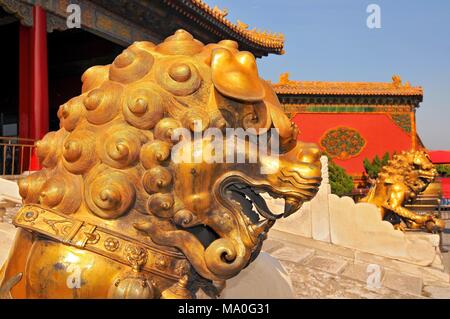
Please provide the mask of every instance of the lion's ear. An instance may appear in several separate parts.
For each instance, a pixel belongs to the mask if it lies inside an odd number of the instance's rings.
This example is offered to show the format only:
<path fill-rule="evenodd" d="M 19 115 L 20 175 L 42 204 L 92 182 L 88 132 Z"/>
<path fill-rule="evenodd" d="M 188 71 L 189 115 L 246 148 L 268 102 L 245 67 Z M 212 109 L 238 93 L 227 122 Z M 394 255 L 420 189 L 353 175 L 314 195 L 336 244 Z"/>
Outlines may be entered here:
<path fill-rule="evenodd" d="M 267 81 L 261 80 L 263 87 L 265 91 L 265 95 L 264 102 L 268 109 L 270 117 L 275 128 L 277 128 L 279 133 L 280 137 L 285 138 L 293 136 L 293 127 L 291 122 L 281 107 L 280 103 L 276 94 L 271 86 Z M 296 139 L 296 135 L 294 138 Z"/>
<path fill-rule="evenodd" d="M 264 88 L 259 78 L 255 58 L 251 53 L 245 51 L 234 54 L 227 49 L 223 48 L 217 48 L 212 51 L 211 63 L 212 75 L 212 81 L 216 89 L 222 94 L 228 97 L 247 102 L 255 102 L 263 100 L 265 93 Z"/>

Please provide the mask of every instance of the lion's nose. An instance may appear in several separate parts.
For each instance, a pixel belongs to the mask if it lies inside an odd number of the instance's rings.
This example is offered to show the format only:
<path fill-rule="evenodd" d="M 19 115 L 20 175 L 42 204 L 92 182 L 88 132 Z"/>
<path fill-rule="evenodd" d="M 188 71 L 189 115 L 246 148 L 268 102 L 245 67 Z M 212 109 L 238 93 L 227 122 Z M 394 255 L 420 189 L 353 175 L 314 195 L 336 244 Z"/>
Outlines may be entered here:
<path fill-rule="evenodd" d="M 319 161 L 322 154 L 322 153 L 316 144 L 310 143 L 305 143 L 302 147 L 301 151 L 298 158 L 301 162 L 308 163 L 315 163 Z"/>

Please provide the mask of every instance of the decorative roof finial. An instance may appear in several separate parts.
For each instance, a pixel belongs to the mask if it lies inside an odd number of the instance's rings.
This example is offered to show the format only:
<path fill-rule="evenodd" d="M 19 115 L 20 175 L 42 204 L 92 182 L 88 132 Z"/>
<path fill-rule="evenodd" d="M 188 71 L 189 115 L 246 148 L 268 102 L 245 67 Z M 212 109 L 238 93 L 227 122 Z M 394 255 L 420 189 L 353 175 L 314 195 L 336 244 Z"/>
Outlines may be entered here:
<path fill-rule="evenodd" d="M 393 85 L 397 87 L 400 87 L 402 83 L 401 77 L 398 75 L 393 75 L 392 77 Z"/>
<path fill-rule="evenodd" d="M 213 8 L 213 12 L 217 14 L 219 16 L 223 18 L 227 16 L 228 14 L 228 10 L 227 8 L 219 9 L 218 6 L 216 6 Z"/>
<path fill-rule="evenodd" d="M 239 20 L 237 20 L 237 25 L 239 29 L 247 30 L 249 26 L 249 25 Z"/>
<path fill-rule="evenodd" d="M 288 84 L 290 82 L 289 77 L 289 72 L 284 72 L 286 73 L 282 73 L 279 77 L 279 84 Z"/>

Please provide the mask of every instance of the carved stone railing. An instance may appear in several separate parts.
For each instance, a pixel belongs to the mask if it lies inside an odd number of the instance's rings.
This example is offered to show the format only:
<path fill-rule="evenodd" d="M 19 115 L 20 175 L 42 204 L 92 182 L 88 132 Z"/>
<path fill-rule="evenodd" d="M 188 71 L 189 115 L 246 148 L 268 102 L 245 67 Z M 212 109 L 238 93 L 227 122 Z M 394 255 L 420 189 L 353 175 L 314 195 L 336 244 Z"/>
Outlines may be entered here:
<path fill-rule="evenodd" d="M 34 140 L 30 139 L 21 138 L 15 137 L 0 137 L 0 178 L 9 178 L 15 176 L 21 175 L 23 172 L 28 171 L 29 164 L 31 159 L 32 151 L 34 147 Z"/>

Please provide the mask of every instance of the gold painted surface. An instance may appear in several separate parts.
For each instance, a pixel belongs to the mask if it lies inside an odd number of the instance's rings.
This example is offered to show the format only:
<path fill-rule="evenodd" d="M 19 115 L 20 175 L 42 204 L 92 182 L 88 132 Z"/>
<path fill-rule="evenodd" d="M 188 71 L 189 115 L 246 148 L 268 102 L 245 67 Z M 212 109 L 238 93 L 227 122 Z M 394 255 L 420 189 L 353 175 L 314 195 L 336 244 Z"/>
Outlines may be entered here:
<path fill-rule="evenodd" d="M 259 77 L 254 58 L 251 54 L 239 51 L 236 42 L 227 40 L 205 46 L 183 30 L 179 30 L 159 45 L 148 42 L 136 42 L 120 54 L 111 65 L 93 67 L 84 72 L 82 93 L 61 106 L 58 112 L 61 130 L 49 133 L 37 145 L 37 153 L 44 168 L 19 181 L 19 188 L 24 204 L 14 222 L 20 230 L 4 269 L 4 277 L 0 285 L 3 296 L 17 298 L 192 298 L 198 289 L 217 293 L 224 281 L 236 275 L 257 256 L 268 231 L 278 218 L 287 217 L 315 195 L 321 180 L 319 149 L 314 145 L 297 141 L 298 129 L 285 115 L 271 87 Z M 216 141 L 205 131 L 210 128 L 223 133 L 229 128 L 252 129 L 252 136 L 267 142 L 272 141 L 263 133 L 272 128 L 279 128 L 280 146 L 277 158 L 257 152 L 257 140 L 246 138 L 243 148 L 232 147 L 224 140 L 219 143 L 225 150 L 222 158 L 208 151 Z M 259 192 L 286 199 L 285 212 L 277 215 L 270 211 Z M 231 154 L 235 160 L 240 157 L 247 159 L 245 163 L 227 162 L 224 157 Z M 174 134 L 180 128 L 186 129 L 181 137 Z M 199 134 L 203 135 L 198 142 L 190 139 Z"/>
<path fill-rule="evenodd" d="M 375 184 L 370 190 L 367 196 L 360 201 L 365 202 L 372 203 L 378 206 L 381 216 L 385 220 L 389 220 L 397 228 L 403 230 L 406 228 L 417 229 L 424 229 L 430 232 L 439 232 L 443 230 L 445 226 L 444 221 L 438 218 L 434 213 L 418 214 L 405 208 L 404 205 L 417 197 L 420 193 L 424 192 L 430 183 L 432 183 L 438 174 L 427 153 L 423 151 L 409 151 L 396 155 L 382 169 L 379 174 Z"/>

